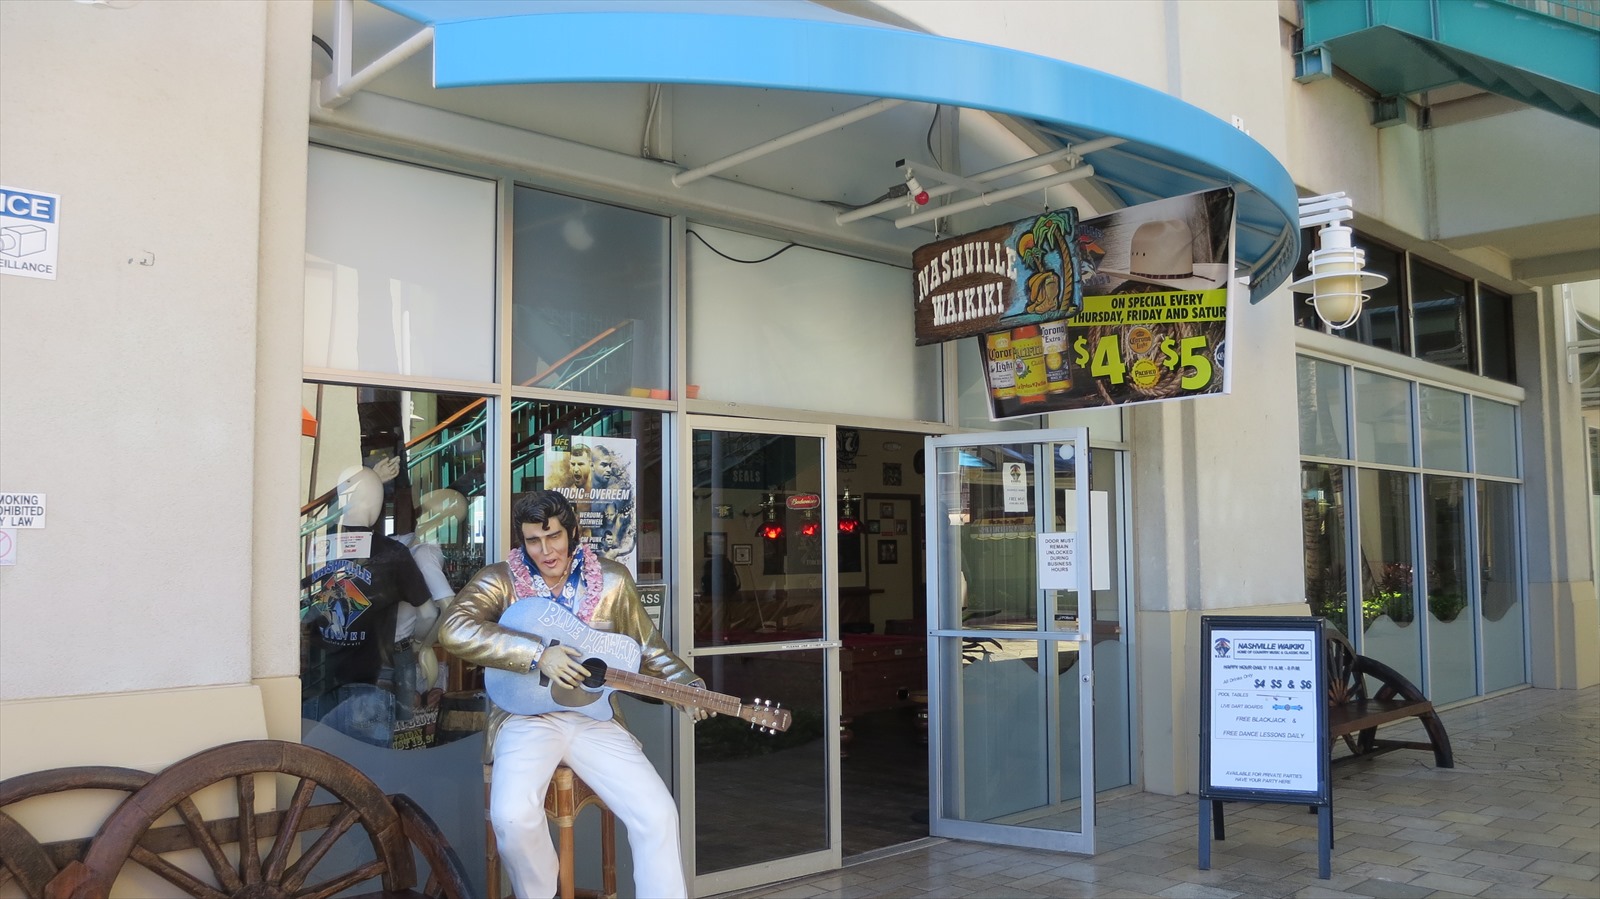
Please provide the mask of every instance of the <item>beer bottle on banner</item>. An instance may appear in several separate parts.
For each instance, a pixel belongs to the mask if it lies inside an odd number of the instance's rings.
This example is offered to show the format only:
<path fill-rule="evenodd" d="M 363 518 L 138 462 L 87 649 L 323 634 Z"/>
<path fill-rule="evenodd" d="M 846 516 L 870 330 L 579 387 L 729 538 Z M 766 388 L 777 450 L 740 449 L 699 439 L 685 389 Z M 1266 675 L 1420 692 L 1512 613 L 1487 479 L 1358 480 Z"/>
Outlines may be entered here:
<path fill-rule="evenodd" d="M 1044 323 L 1040 326 L 1046 378 L 1046 393 L 1055 394 L 1064 393 L 1072 386 L 1067 356 L 1067 324 L 1063 319 Z"/>
<path fill-rule="evenodd" d="M 1016 396 L 1014 362 L 1010 332 L 1002 332 L 986 335 L 985 340 L 991 392 L 994 399 L 1010 399 Z"/>
<path fill-rule="evenodd" d="M 1011 333 L 1011 347 L 1015 360 L 1016 382 L 1016 397 L 1023 404 L 1040 403 L 1045 399 L 1046 377 L 1041 331 L 1038 325 L 1028 325 L 1014 328 Z"/>

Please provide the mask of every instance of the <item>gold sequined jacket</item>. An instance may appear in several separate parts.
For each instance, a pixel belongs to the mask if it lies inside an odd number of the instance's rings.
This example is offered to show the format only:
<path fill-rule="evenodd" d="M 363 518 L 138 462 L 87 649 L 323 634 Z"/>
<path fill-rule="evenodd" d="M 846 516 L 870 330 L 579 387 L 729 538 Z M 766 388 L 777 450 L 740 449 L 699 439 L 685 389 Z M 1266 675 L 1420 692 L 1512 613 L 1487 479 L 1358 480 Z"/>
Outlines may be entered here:
<path fill-rule="evenodd" d="M 445 650 L 467 662 L 527 674 L 532 668 L 543 643 L 536 637 L 501 627 L 497 621 L 516 598 L 509 564 L 502 562 L 481 568 L 455 598 L 440 620 L 439 641 Z M 640 673 L 683 684 L 702 683 L 687 663 L 671 652 L 640 602 L 635 584 L 624 565 L 603 557 L 599 561 L 603 577 L 601 597 L 588 626 L 596 630 L 624 634 L 636 640 L 642 649 Z M 485 761 L 492 760 L 493 745 L 501 725 L 511 715 L 487 700 L 489 708 L 486 730 Z M 620 722 L 619 694 L 610 697 L 615 712 Z"/>

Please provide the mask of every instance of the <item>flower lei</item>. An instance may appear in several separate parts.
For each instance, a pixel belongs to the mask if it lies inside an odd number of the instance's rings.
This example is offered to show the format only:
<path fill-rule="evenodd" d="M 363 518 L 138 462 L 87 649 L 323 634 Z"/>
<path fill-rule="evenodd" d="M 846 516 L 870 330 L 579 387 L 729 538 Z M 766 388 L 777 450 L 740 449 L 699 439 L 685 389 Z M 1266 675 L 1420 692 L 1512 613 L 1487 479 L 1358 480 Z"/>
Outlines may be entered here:
<path fill-rule="evenodd" d="M 597 554 L 587 547 L 580 547 L 575 551 L 571 570 L 559 596 L 555 594 L 531 562 L 524 548 L 520 548 L 507 559 L 512 576 L 516 601 L 536 596 L 548 599 L 574 611 L 581 621 L 589 622 L 599 604 L 603 583 L 603 576 Z"/>

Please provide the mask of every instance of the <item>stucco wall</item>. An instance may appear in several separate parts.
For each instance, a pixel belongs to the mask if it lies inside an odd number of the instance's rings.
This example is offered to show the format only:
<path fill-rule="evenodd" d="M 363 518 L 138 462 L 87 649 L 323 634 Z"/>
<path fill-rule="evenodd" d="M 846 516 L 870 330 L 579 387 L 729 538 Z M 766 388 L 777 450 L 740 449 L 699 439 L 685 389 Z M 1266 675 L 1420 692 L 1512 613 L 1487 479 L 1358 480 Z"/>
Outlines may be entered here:
<path fill-rule="evenodd" d="M 0 467 L 6 488 L 47 494 L 48 528 L 21 533 L 17 566 L 0 570 L 0 654 L 4 667 L 0 699 L 18 699 L 244 682 L 250 678 L 250 555 L 255 316 L 265 7 L 260 1 L 220 4 L 145 3 L 124 11 L 69 3 L 10 3 L 0 6 L 0 181 L 61 194 L 59 278 L 53 281 L 6 277 L 0 287 Z"/>

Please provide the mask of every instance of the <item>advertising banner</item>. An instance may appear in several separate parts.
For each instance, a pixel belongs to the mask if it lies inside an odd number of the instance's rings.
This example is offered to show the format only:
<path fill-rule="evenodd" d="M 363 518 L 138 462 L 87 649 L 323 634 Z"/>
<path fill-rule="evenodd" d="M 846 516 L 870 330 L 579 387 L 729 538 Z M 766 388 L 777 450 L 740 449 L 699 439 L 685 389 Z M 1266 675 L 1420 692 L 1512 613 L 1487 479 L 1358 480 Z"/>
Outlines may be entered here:
<path fill-rule="evenodd" d="M 993 419 L 1229 393 L 1232 386 L 1226 360 L 1229 332 L 1230 274 L 1233 268 L 1234 194 L 1229 187 L 1149 203 L 1079 222 L 1071 242 L 1080 265 L 1082 307 L 1069 317 L 994 330 L 978 338 Z"/>
<path fill-rule="evenodd" d="M 1323 673 L 1322 622 L 1315 618 L 1263 618 L 1204 616 L 1201 623 L 1206 658 L 1202 675 L 1202 798 L 1234 798 L 1314 804 L 1327 798 L 1328 742 L 1326 738 L 1327 691 Z"/>
<path fill-rule="evenodd" d="M 1074 315 L 1081 306 L 1079 255 L 1076 237 L 1077 212 L 1068 208 L 926 245 L 913 252 L 916 345 L 937 343 L 1024 325 L 1034 325 Z"/>
<path fill-rule="evenodd" d="M 637 494 L 636 441 L 631 438 L 559 435 L 544 434 L 546 486 L 563 494 L 573 504 L 579 519 L 578 540 L 604 557 L 621 562 L 637 579 Z"/>

